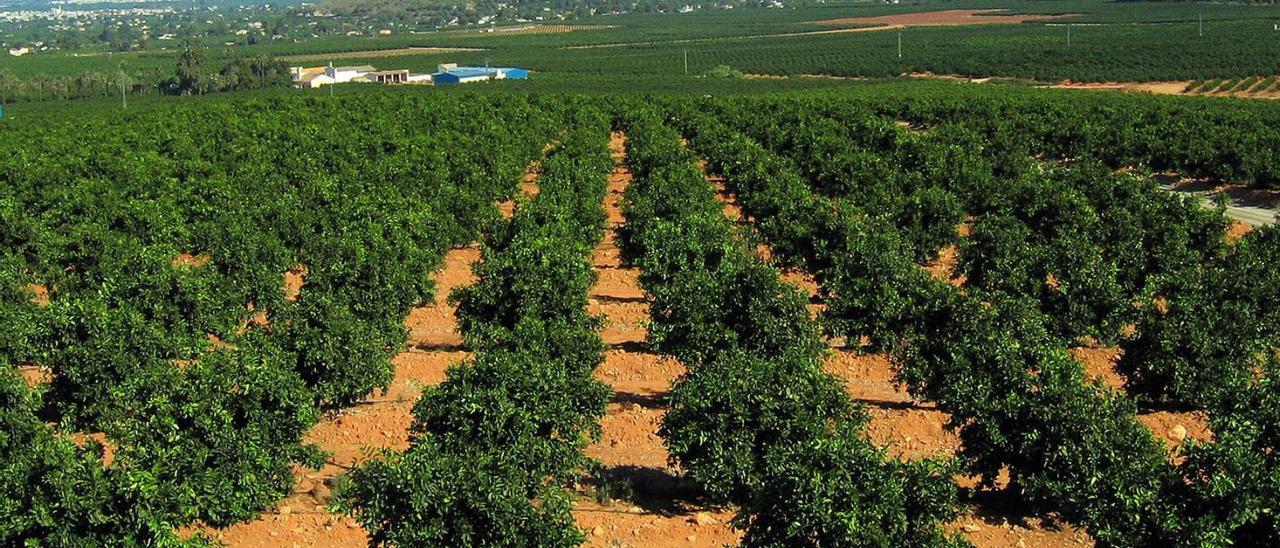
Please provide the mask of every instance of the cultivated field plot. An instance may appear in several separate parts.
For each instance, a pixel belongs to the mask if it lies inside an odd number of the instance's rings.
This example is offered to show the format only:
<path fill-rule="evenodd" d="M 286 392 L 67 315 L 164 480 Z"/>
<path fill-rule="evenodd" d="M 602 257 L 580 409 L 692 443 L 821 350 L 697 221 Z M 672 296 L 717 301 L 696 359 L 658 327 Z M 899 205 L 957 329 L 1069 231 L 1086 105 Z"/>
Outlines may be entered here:
<path fill-rule="evenodd" d="M 987 9 L 985 10 L 951 10 L 929 11 L 878 16 L 844 18 L 815 21 L 815 24 L 836 26 L 867 25 L 884 30 L 917 26 L 948 26 L 998 24 L 1018 24 L 1030 21 L 1041 21 L 1076 16 L 1072 14 L 1050 15 L 1008 14 L 1002 9 Z"/>
<path fill-rule="evenodd" d="M 1280 111 L 1271 103 L 970 86 L 957 84 L 737 97 L 396 92 L 324 97 L 238 98 L 22 120 L 4 127 L 0 180 L 0 545 L 460 546 L 1262 546 L 1280 543 L 1272 511 L 1279 502 L 1280 240 L 1273 226 L 1251 228 L 1161 185 L 1171 180 L 1269 195 L 1280 183 Z"/>
<path fill-rule="evenodd" d="M 324 61 L 336 59 L 365 59 L 417 55 L 435 55 L 461 52 L 484 51 L 476 48 L 408 47 L 407 48 L 381 49 L 358 51 L 351 51 L 323 54 L 312 54 L 281 56 L 281 60 L 294 62 L 317 61 Z"/>

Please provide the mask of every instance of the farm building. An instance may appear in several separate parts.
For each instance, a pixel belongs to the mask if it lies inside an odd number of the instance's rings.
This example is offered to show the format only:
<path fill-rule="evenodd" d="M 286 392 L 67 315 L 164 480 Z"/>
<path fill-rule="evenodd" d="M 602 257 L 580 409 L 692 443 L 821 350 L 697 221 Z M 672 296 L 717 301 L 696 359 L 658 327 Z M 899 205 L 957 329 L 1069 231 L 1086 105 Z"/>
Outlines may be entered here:
<path fill-rule="evenodd" d="M 430 75 L 422 74 L 412 74 L 407 70 L 378 70 L 374 67 L 366 65 L 336 67 L 331 64 L 323 67 L 291 67 L 291 74 L 295 86 L 305 88 L 313 88 L 331 84 L 353 82 L 366 82 L 386 84 L 419 83 L 430 82 Z"/>
<path fill-rule="evenodd" d="M 524 80 L 528 78 L 529 73 L 527 69 L 508 67 L 460 67 L 455 64 L 443 64 L 438 67 L 439 71 L 432 75 L 432 81 L 438 85 L 446 85 L 504 79 Z"/>
<path fill-rule="evenodd" d="M 334 80 L 335 83 L 341 83 L 350 82 L 356 80 L 376 71 L 374 67 L 366 65 L 360 66 L 352 66 L 334 67 L 331 63 L 325 70 L 325 74 Z"/>
<path fill-rule="evenodd" d="M 409 82 L 410 74 L 408 70 L 387 70 L 370 72 L 364 77 L 369 81 L 374 83 L 391 84 L 405 83 Z"/>
<path fill-rule="evenodd" d="M 291 67 L 291 75 L 296 87 L 312 88 L 331 84 L 358 81 L 372 81 L 366 77 L 378 71 L 372 66 L 347 66 L 337 67 L 330 64 L 323 67 Z"/>
<path fill-rule="evenodd" d="M 334 80 L 323 72 L 313 72 L 299 75 L 294 78 L 294 86 L 304 88 L 317 88 L 324 85 L 334 84 Z"/>

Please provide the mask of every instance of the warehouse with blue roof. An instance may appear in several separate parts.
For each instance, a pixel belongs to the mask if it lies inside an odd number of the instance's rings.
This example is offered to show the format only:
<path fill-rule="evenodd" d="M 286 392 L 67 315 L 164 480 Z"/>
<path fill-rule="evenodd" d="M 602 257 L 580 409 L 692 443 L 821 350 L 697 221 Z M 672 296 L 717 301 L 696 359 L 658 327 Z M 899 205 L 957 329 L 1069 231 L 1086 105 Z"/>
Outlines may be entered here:
<path fill-rule="evenodd" d="M 438 66 L 438 71 L 432 75 L 432 81 L 438 85 L 447 85 L 504 79 L 515 80 L 523 80 L 528 79 L 529 73 L 527 69 L 508 67 L 461 67 L 454 64 L 442 64 Z"/>

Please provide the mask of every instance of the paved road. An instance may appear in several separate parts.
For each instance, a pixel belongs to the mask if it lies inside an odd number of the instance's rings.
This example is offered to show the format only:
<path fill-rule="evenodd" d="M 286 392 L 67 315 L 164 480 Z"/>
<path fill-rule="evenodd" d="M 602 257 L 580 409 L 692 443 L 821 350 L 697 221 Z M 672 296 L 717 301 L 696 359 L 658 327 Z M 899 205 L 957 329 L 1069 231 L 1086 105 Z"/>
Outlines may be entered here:
<path fill-rule="evenodd" d="M 1228 203 L 1226 210 L 1226 216 L 1252 226 L 1256 227 L 1276 223 L 1278 210 L 1253 206 L 1240 205 L 1236 203 Z M 1179 191 L 1166 186 L 1171 192 L 1182 194 L 1192 194 L 1199 195 L 1207 205 L 1214 206 L 1214 201 L 1206 192 L 1198 191 Z"/>

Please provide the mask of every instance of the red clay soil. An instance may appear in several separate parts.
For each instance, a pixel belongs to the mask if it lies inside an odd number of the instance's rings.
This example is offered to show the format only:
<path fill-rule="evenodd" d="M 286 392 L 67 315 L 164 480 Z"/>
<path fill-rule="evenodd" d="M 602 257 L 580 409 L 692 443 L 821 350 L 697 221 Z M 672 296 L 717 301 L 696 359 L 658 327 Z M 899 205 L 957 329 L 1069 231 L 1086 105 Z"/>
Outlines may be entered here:
<path fill-rule="evenodd" d="M 171 265 L 176 266 L 198 268 L 203 266 L 211 260 L 211 256 L 207 253 L 203 254 L 195 255 L 185 252 L 180 253 L 171 260 Z"/>
<path fill-rule="evenodd" d="M 1004 9 L 991 9 L 973 10 L 957 9 L 953 10 L 930 11 L 879 16 L 846 18 L 816 21 L 816 23 L 826 25 L 872 25 L 896 28 L 915 26 L 949 26 L 995 24 L 1015 24 L 1033 20 L 1046 20 L 1072 16 L 1071 14 L 1059 15 L 1038 15 L 1006 14 Z"/>
<path fill-rule="evenodd" d="M 1245 235 L 1254 230 L 1252 226 L 1237 220 L 1232 220 L 1226 231 L 1225 235 L 1228 243 L 1233 243 L 1239 241 Z"/>
<path fill-rule="evenodd" d="M 1175 452 L 1185 439 L 1192 439 L 1203 442 L 1212 442 L 1213 436 L 1208 424 L 1208 416 L 1202 412 L 1147 411 L 1139 414 L 1138 421 L 1148 428 L 1155 436 L 1165 442 L 1171 452 Z M 1123 391 L 1124 377 L 1114 368 L 1123 351 L 1115 347 L 1072 348 L 1072 353 L 1084 366 L 1086 376 L 1098 379 L 1106 386 L 1118 392 Z"/>
<path fill-rule="evenodd" d="M 471 246 L 446 252 L 442 269 L 435 275 L 436 295 L 432 304 L 411 310 L 404 322 L 408 333 L 408 348 L 392 359 L 394 377 L 387 391 L 375 390 L 363 402 L 324 418 L 307 433 L 303 440 L 333 454 L 321 470 L 295 469 L 296 484 L 293 493 L 280 502 L 275 510 L 266 512 L 257 520 L 220 530 L 205 528 L 205 532 L 232 547 L 324 546 L 357 548 L 367 546 L 369 536 L 352 518 L 329 513 L 325 507 L 331 495 L 332 480 L 382 449 L 403 450 L 407 448 L 412 406 L 421 395 L 423 387 L 438 384 L 444 380 L 447 368 L 469 356 L 458 333 L 453 307 L 446 302 L 450 292 L 475 281 L 471 267 L 480 257 L 479 246 Z M 285 273 L 286 297 L 295 297 L 305 281 L 306 267 L 300 265 Z M 532 166 L 521 185 L 521 193 L 536 193 L 536 172 Z M 513 202 L 498 204 L 508 215 L 513 209 Z"/>
<path fill-rule="evenodd" d="M 959 249 L 954 245 L 948 245 L 939 251 L 938 257 L 922 266 L 935 278 L 945 282 L 957 288 L 963 288 L 967 278 L 962 274 L 956 274 L 955 271 L 959 257 Z"/>
<path fill-rule="evenodd" d="M 535 161 L 527 170 L 520 184 L 518 194 L 527 198 L 531 198 L 537 195 L 539 190 L 536 181 L 540 174 L 541 164 Z M 515 200 L 508 200 L 498 204 L 499 210 L 503 217 L 509 219 L 513 216 L 516 204 Z M 544 149 L 544 152 L 550 149 L 552 145 L 548 144 Z"/>
<path fill-rule="evenodd" d="M 285 300 L 290 301 L 296 301 L 305 283 L 306 277 L 309 271 L 307 266 L 303 264 L 299 264 L 284 272 L 284 283 L 283 290 L 285 294 Z"/>
<path fill-rule="evenodd" d="M 21 289 L 30 295 L 31 302 L 41 307 L 47 306 L 50 302 L 50 292 L 48 287 L 42 284 L 29 283 L 22 286 Z"/>
<path fill-rule="evenodd" d="M 30 387 L 34 388 L 39 385 L 52 381 L 52 377 L 51 372 L 36 365 L 31 365 L 20 365 L 16 367 L 19 373 Z"/>
<path fill-rule="evenodd" d="M 741 536 L 728 525 L 733 511 L 704 509 L 685 499 L 678 470 L 668 464 L 668 454 L 657 431 L 666 408 L 664 398 L 672 381 L 685 371 L 678 361 L 646 351 L 644 344 L 647 335 L 648 303 L 637 282 L 638 270 L 621 264 L 614 231 L 624 221 L 618 204 L 632 176 L 621 163 L 609 178 L 605 208 L 610 229 L 592 257 L 599 277 L 590 293 L 589 312 L 606 317 L 607 323 L 601 334 L 607 347 L 604 363 L 596 370 L 596 377 L 613 387 L 615 396 L 601 422 L 604 432 L 601 441 L 587 448 L 587 455 L 600 461 L 609 477 L 631 480 L 635 500 L 602 504 L 584 495 L 575 504 L 574 517 L 587 536 L 586 546 L 615 547 L 718 546 L 737 543 Z M 625 149 L 625 137 L 615 133 L 610 141 L 616 162 L 621 162 Z"/>

